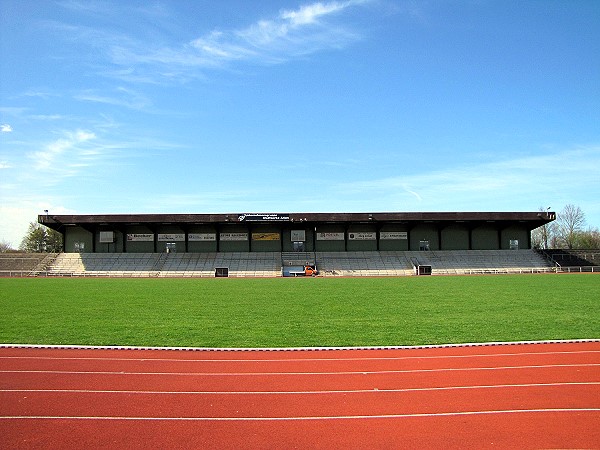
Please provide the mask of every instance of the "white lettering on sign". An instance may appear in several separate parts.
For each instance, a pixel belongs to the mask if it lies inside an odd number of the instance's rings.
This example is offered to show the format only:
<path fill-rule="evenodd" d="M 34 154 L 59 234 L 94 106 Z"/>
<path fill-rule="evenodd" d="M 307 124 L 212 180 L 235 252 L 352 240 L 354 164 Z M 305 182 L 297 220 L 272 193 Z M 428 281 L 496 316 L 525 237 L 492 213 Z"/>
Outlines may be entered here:
<path fill-rule="evenodd" d="M 162 234 L 158 234 L 158 241 L 164 242 L 167 241 L 185 241 L 185 234 L 181 233 L 173 234 L 169 234 L 166 233 Z"/>
<path fill-rule="evenodd" d="M 248 233 L 246 232 L 241 232 L 237 233 L 220 233 L 220 240 L 223 241 L 247 241 L 248 239 Z"/>
<path fill-rule="evenodd" d="M 216 233 L 191 233 L 189 234 L 188 235 L 188 241 L 192 242 L 207 241 L 216 241 Z"/>
<path fill-rule="evenodd" d="M 339 233 L 340 232 L 321 232 L 317 233 L 317 240 L 338 241 L 342 241 L 346 238 L 343 232 Z"/>
<path fill-rule="evenodd" d="M 268 213 L 264 214 L 243 214 L 238 217 L 239 222 L 246 221 L 289 221 L 290 219 L 289 214 L 279 214 Z"/>
<path fill-rule="evenodd" d="M 127 234 L 127 241 L 134 242 L 153 242 L 154 240 L 154 234 Z"/>
<path fill-rule="evenodd" d="M 350 232 L 348 235 L 349 240 L 376 240 L 376 232 Z"/>
<path fill-rule="evenodd" d="M 380 232 L 380 240 L 407 240 L 408 238 L 408 233 L 406 232 Z"/>

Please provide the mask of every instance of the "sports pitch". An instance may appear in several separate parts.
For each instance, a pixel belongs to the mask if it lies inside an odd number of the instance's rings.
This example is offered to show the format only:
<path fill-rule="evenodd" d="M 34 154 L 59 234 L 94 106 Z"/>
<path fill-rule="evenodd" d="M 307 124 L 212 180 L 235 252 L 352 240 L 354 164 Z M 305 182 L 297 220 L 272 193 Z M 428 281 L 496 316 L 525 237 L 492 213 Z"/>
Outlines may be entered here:
<path fill-rule="evenodd" d="M 271 347 L 388 346 L 456 343 L 600 338 L 600 276 L 572 275 L 516 275 L 443 277 L 260 279 L 90 279 L 78 278 L 26 279 L 0 279 L 0 343 L 25 344 L 96 345 L 234 348 Z"/>

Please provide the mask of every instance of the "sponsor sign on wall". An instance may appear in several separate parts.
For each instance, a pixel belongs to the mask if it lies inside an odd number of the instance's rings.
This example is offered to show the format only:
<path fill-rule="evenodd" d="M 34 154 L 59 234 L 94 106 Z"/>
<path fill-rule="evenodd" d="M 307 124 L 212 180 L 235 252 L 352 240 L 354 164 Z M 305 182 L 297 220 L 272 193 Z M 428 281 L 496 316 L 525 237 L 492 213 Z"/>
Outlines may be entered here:
<path fill-rule="evenodd" d="M 376 232 L 350 232 L 348 235 L 349 240 L 376 240 Z"/>
<path fill-rule="evenodd" d="M 153 242 L 154 240 L 154 234 L 127 234 L 127 241 L 134 242 Z"/>
<path fill-rule="evenodd" d="M 243 214 L 238 217 L 238 221 L 289 221 L 290 219 L 289 214 L 258 214 L 252 213 L 254 214 Z"/>
<path fill-rule="evenodd" d="M 407 240 L 408 238 L 408 233 L 406 232 L 380 232 L 380 240 Z"/>
<path fill-rule="evenodd" d="M 276 241 L 280 240 L 280 234 L 277 232 L 256 232 L 252 233 L 252 240 L 257 241 Z"/>
<path fill-rule="evenodd" d="M 170 233 L 164 233 L 162 234 L 158 234 L 158 241 L 164 242 L 167 241 L 185 241 L 185 234 L 183 233 L 174 233 L 176 234 Z"/>
<path fill-rule="evenodd" d="M 317 234 L 317 240 L 334 241 L 344 241 L 345 237 L 343 232 L 320 232 L 318 233 Z"/>
<path fill-rule="evenodd" d="M 294 242 L 305 242 L 306 240 L 306 234 L 305 230 L 291 230 L 291 241 Z"/>
<path fill-rule="evenodd" d="M 216 241 L 216 233 L 191 233 L 189 234 L 188 235 L 188 241 L 191 242 L 214 241 Z"/>
<path fill-rule="evenodd" d="M 232 232 L 228 233 L 220 233 L 219 237 L 220 241 L 247 241 L 248 239 L 248 233 L 246 232 Z"/>

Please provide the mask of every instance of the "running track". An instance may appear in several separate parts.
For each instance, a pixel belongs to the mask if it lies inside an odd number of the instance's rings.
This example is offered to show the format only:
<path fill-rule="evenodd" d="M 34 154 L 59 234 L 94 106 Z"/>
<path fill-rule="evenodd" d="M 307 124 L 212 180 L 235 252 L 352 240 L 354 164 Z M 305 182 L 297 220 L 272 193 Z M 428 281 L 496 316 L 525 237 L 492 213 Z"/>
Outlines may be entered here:
<path fill-rule="evenodd" d="M 600 448 L 600 341 L 579 342 L 436 347 L 426 348 L 257 351 L 211 351 L 39 348 L 8 346 L 0 349 L 0 448 L 34 448 L 344 448 Z"/>

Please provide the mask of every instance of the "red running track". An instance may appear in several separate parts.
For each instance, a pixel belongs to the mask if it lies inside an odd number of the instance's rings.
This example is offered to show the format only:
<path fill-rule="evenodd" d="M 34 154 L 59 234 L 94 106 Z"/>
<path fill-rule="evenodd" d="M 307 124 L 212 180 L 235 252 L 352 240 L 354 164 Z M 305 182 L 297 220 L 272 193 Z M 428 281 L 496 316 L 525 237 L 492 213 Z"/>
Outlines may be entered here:
<path fill-rule="evenodd" d="M 0 348 L 0 447 L 14 449 L 49 448 L 359 448 L 600 448 L 600 342 L 530 344 L 374 350 L 212 351 L 16 348 Z"/>

